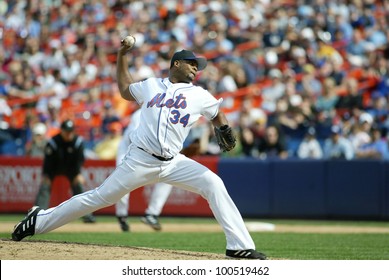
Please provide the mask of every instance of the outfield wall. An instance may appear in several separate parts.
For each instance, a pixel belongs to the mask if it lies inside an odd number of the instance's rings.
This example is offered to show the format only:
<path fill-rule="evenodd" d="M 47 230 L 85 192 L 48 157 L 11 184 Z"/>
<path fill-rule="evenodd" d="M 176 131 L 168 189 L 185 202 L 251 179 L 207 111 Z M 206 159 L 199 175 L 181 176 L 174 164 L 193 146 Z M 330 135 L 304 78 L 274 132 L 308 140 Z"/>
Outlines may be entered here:
<path fill-rule="evenodd" d="M 334 219 L 366 219 L 389 220 L 389 162 L 381 161 L 331 161 L 287 160 L 261 161 L 253 159 L 245 159 L 209 157 L 200 157 L 195 159 L 220 175 L 225 182 L 228 190 L 244 217 L 270 218 L 311 218 Z M 23 213 L 32 206 L 38 189 L 41 176 L 41 160 L 21 157 L 0 157 L 0 213 Z M 174 188 L 163 210 L 163 215 L 194 216 L 213 216 L 206 201 L 199 195 Z M 98 186 L 114 169 L 114 161 L 102 161 L 88 160 L 83 171 L 86 182 L 86 189 L 91 189 Z M 131 193 L 130 206 L 130 214 L 135 215 L 142 215 L 146 207 L 152 190 L 152 186 L 146 186 Z M 57 205 L 71 196 L 69 183 L 62 177 L 57 177 L 54 182 L 50 205 Z M 114 206 L 98 210 L 97 214 L 114 214 Z"/>
<path fill-rule="evenodd" d="M 366 219 L 389 220 L 389 162 L 383 161 L 360 161 L 290 160 L 261 161 L 242 159 L 221 159 L 218 165 L 219 174 L 228 184 L 229 192 L 240 210 L 243 216 L 250 217 L 285 218 L 312 218 L 335 219 Z"/>

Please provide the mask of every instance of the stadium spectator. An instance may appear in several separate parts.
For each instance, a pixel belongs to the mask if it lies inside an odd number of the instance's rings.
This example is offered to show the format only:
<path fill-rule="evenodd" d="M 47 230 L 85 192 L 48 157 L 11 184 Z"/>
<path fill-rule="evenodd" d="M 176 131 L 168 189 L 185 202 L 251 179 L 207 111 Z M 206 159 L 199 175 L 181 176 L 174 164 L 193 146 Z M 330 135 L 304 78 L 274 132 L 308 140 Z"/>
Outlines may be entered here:
<path fill-rule="evenodd" d="M 335 107 L 338 101 L 339 97 L 336 92 L 335 88 L 336 84 L 334 79 L 330 78 L 325 78 L 323 82 L 322 93 L 318 96 L 316 100 L 315 105 L 316 110 L 321 111 L 326 111 L 329 116 L 334 117 L 336 113 L 335 111 Z"/>
<path fill-rule="evenodd" d="M 376 93 L 378 92 L 373 92 L 371 98 L 371 103 L 372 103 L 370 108 L 366 109 L 366 112 L 370 114 L 373 118 L 375 122 L 382 122 L 382 120 L 385 120 L 388 115 L 389 111 L 388 105 L 388 101 L 386 97 L 379 94 Z"/>
<path fill-rule="evenodd" d="M 347 111 L 342 114 L 341 115 L 338 122 L 338 125 L 342 128 L 343 134 L 351 140 L 350 137 L 354 128 L 357 122 L 355 120 L 354 116 L 352 115 Z"/>
<path fill-rule="evenodd" d="M 360 91 L 358 87 L 359 83 L 357 79 L 351 77 L 346 79 L 345 84 L 345 91 L 339 98 L 335 106 L 335 108 L 344 110 L 350 112 L 348 113 L 358 114 L 358 113 L 362 108 L 363 110 L 363 99 Z"/>
<path fill-rule="evenodd" d="M 48 140 L 46 135 L 47 131 L 46 125 L 43 123 L 38 122 L 33 126 L 32 131 L 32 137 L 31 141 L 27 142 L 25 148 L 25 150 L 26 156 L 43 158 L 45 153 L 45 149 Z"/>
<path fill-rule="evenodd" d="M 140 81 L 146 79 L 146 78 L 155 77 L 154 71 L 153 71 L 151 67 L 146 64 L 145 63 L 142 56 L 137 56 L 139 57 L 134 58 L 134 64 L 130 69 L 129 71 L 131 72 L 134 79 Z"/>
<path fill-rule="evenodd" d="M 385 138 L 382 137 L 382 133 L 380 128 L 376 126 L 372 126 L 370 133 L 370 137 L 370 142 L 362 145 L 356 150 L 356 158 L 361 159 L 388 159 L 388 144 Z"/>
<path fill-rule="evenodd" d="M 304 66 L 309 63 L 307 57 L 306 52 L 301 46 L 295 45 L 297 46 L 291 46 L 290 49 L 289 55 L 290 55 L 288 63 L 288 68 L 292 70 L 294 73 L 298 74 L 302 74 L 304 71 Z M 292 36 L 298 36 L 293 33 L 290 33 L 294 35 Z"/>
<path fill-rule="evenodd" d="M 284 38 L 284 34 L 279 27 L 279 23 L 278 18 L 273 18 L 266 22 L 265 31 L 263 35 L 263 46 L 266 48 L 274 48 L 280 46 Z"/>
<path fill-rule="evenodd" d="M 366 40 L 365 39 L 363 34 L 361 30 L 357 29 L 355 29 L 353 33 L 352 41 L 347 45 L 346 50 L 347 54 L 347 58 L 352 65 L 355 66 L 360 67 L 367 64 L 367 57 L 369 52 L 374 50 L 374 45 Z"/>
<path fill-rule="evenodd" d="M 290 102 L 287 97 L 285 96 L 276 100 L 276 111 L 268 115 L 268 125 L 274 125 L 278 127 L 284 135 L 286 135 L 290 138 L 302 138 L 304 134 L 306 123 L 308 121 L 307 117 L 302 110 L 300 106 L 302 101 L 298 99 L 297 103 L 293 103 L 293 97 Z"/>
<path fill-rule="evenodd" d="M 305 94 L 313 97 L 316 98 L 321 95 L 322 89 L 322 84 L 316 76 L 316 70 L 313 64 L 307 64 L 303 66 L 303 69 L 301 81 L 297 84 L 297 91 L 303 94 Z"/>
<path fill-rule="evenodd" d="M 81 70 L 81 60 L 80 62 L 77 58 L 78 49 L 78 45 L 72 44 L 65 48 L 64 56 L 65 60 L 65 65 L 60 69 L 60 73 L 61 79 L 62 80 L 67 84 L 71 84 L 76 81 L 77 76 L 80 74 Z"/>
<path fill-rule="evenodd" d="M 255 147 L 258 151 L 260 159 L 273 159 L 277 158 L 282 159 L 286 159 L 288 156 L 288 152 L 279 130 L 276 126 L 268 126 L 266 128 L 264 136 L 258 139 Z"/>
<path fill-rule="evenodd" d="M 373 123 L 373 119 L 371 115 L 365 112 L 361 113 L 358 118 L 358 121 L 354 126 L 348 138 L 351 140 L 354 150 L 358 150 L 360 147 L 370 142 L 371 141 L 370 130 Z"/>
<path fill-rule="evenodd" d="M 249 98 L 247 98 L 243 101 L 239 116 L 238 131 L 238 137 L 242 155 L 250 157 L 256 156 L 258 154 L 254 149 L 255 144 L 259 138 L 263 136 L 266 127 L 267 121 L 267 117 L 266 113 L 262 110 L 258 108 L 254 108 L 252 105 L 252 100 Z"/>
<path fill-rule="evenodd" d="M 102 114 L 102 130 L 103 134 L 109 133 L 109 125 L 112 123 L 121 121 L 118 113 L 115 109 L 113 105 L 110 101 L 106 101 L 104 104 Z"/>
<path fill-rule="evenodd" d="M 346 74 L 347 74 L 343 67 L 344 64 L 334 60 L 326 60 L 322 66 L 320 70 L 320 75 L 323 77 L 328 77 L 334 79 L 336 86 L 337 92 L 343 86 L 346 80 Z"/>
<path fill-rule="evenodd" d="M 47 51 L 46 51 L 44 60 L 42 63 L 42 69 L 45 71 L 51 71 L 61 69 L 65 64 L 65 60 L 62 41 L 58 39 L 51 39 L 48 44 Z"/>
<path fill-rule="evenodd" d="M 94 151 L 96 154 L 98 159 L 108 160 L 111 159 L 115 159 L 116 157 L 119 144 L 122 137 L 122 126 L 120 122 L 114 121 L 116 122 L 111 122 L 108 126 L 109 131 L 106 134 L 102 140 L 97 143 L 94 149 Z"/>
<path fill-rule="evenodd" d="M 316 132 L 314 128 L 315 127 L 309 127 L 307 131 L 305 136 L 303 140 L 300 144 L 298 148 L 297 153 L 298 158 L 303 159 L 321 159 L 323 156 L 323 152 L 321 146 L 319 142 L 316 138 Z"/>
<path fill-rule="evenodd" d="M 339 52 L 331 45 L 331 36 L 329 32 L 321 31 L 319 31 L 317 35 L 316 40 L 317 47 L 315 61 L 316 59 L 316 63 L 320 64 L 325 62 L 328 61 L 334 62 L 338 64 L 343 64 L 343 59 Z"/>
<path fill-rule="evenodd" d="M 48 111 L 49 104 L 56 104 L 59 110 L 62 106 L 62 100 L 67 98 L 69 95 L 68 89 L 65 84 L 61 81 L 60 76 L 60 71 L 55 69 L 51 74 L 49 70 L 44 71 L 45 74 L 38 79 L 39 87 L 39 94 L 40 96 L 36 105 L 37 111 L 43 113 L 47 113 Z"/>
<path fill-rule="evenodd" d="M 324 158 L 334 160 L 350 160 L 354 158 L 355 154 L 353 147 L 350 141 L 342 135 L 342 129 L 338 126 L 334 125 L 331 129 L 331 134 L 330 138 L 326 139 L 324 145 Z"/>
<path fill-rule="evenodd" d="M 352 38 L 354 31 L 353 27 L 350 22 L 349 17 L 349 12 L 348 7 L 344 7 L 344 4 L 342 10 L 345 10 L 345 13 L 339 13 L 335 14 L 335 20 L 333 21 L 329 21 L 328 24 L 328 29 L 331 35 L 332 40 L 335 42 L 340 43 L 340 46 L 344 46 L 352 40 Z"/>
<path fill-rule="evenodd" d="M 282 72 L 278 69 L 271 69 L 268 74 L 268 76 L 271 80 L 271 84 L 270 85 L 263 88 L 262 93 L 262 99 L 263 97 L 262 105 L 262 109 L 269 113 L 275 112 L 276 108 L 276 101 L 280 98 L 284 96 L 286 88 L 284 83 L 283 82 L 283 76 Z"/>
<path fill-rule="evenodd" d="M 235 65 L 230 61 L 225 61 L 220 63 L 220 70 L 221 78 L 219 81 L 216 89 L 218 93 L 223 92 L 233 92 L 237 90 L 238 86 L 234 78 L 233 74 L 235 70 L 236 65 Z"/>

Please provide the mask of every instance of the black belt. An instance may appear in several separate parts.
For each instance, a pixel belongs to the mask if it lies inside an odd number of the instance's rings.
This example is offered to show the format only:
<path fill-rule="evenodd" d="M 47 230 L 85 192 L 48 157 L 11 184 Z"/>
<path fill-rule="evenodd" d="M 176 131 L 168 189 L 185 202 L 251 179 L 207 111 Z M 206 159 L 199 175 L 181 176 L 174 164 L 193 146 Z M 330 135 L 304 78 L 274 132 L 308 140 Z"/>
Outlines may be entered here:
<path fill-rule="evenodd" d="M 166 158 L 153 154 L 151 154 L 151 155 L 159 160 L 164 161 L 169 161 L 173 159 L 175 157 Z M 150 154 L 150 153 L 145 150 L 142 148 L 138 146 L 136 147 L 143 151 Z"/>

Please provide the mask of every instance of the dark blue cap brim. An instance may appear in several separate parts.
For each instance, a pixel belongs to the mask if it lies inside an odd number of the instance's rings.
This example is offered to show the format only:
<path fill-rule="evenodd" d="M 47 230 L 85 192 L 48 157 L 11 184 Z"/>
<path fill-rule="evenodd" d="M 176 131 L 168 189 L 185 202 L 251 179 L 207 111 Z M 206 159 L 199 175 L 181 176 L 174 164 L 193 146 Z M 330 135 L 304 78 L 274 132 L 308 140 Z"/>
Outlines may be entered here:
<path fill-rule="evenodd" d="M 193 52 L 186 50 L 181 50 L 183 51 L 176 52 L 173 56 L 171 62 L 171 66 L 173 65 L 174 61 L 179 60 L 195 60 L 197 63 L 197 68 L 199 71 L 205 69 L 207 65 L 207 60 L 204 58 L 200 57 L 196 57 Z"/>

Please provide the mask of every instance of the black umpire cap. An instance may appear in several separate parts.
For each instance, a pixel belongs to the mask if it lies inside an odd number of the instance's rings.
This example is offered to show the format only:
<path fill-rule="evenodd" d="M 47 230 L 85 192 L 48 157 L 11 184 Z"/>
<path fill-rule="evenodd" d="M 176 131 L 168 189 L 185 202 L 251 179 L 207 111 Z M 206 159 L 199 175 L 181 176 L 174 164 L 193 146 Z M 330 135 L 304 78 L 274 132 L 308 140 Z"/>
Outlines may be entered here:
<path fill-rule="evenodd" d="M 69 132 L 74 131 L 74 126 L 75 128 L 74 122 L 71 120 L 66 120 L 62 122 L 61 126 L 61 130 L 63 130 Z"/>
<path fill-rule="evenodd" d="M 200 57 L 196 57 L 196 56 L 193 52 L 186 50 L 181 50 L 181 51 L 174 53 L 173 58 L 172 56 L 171 63 L 170 68 L 171 68 L 176 60 L 193 60 L 197 61 L 198 66 L 197 67 L 198 70 L 203 70 L 207 65 L 207 60 L 204 58 Z"/>

